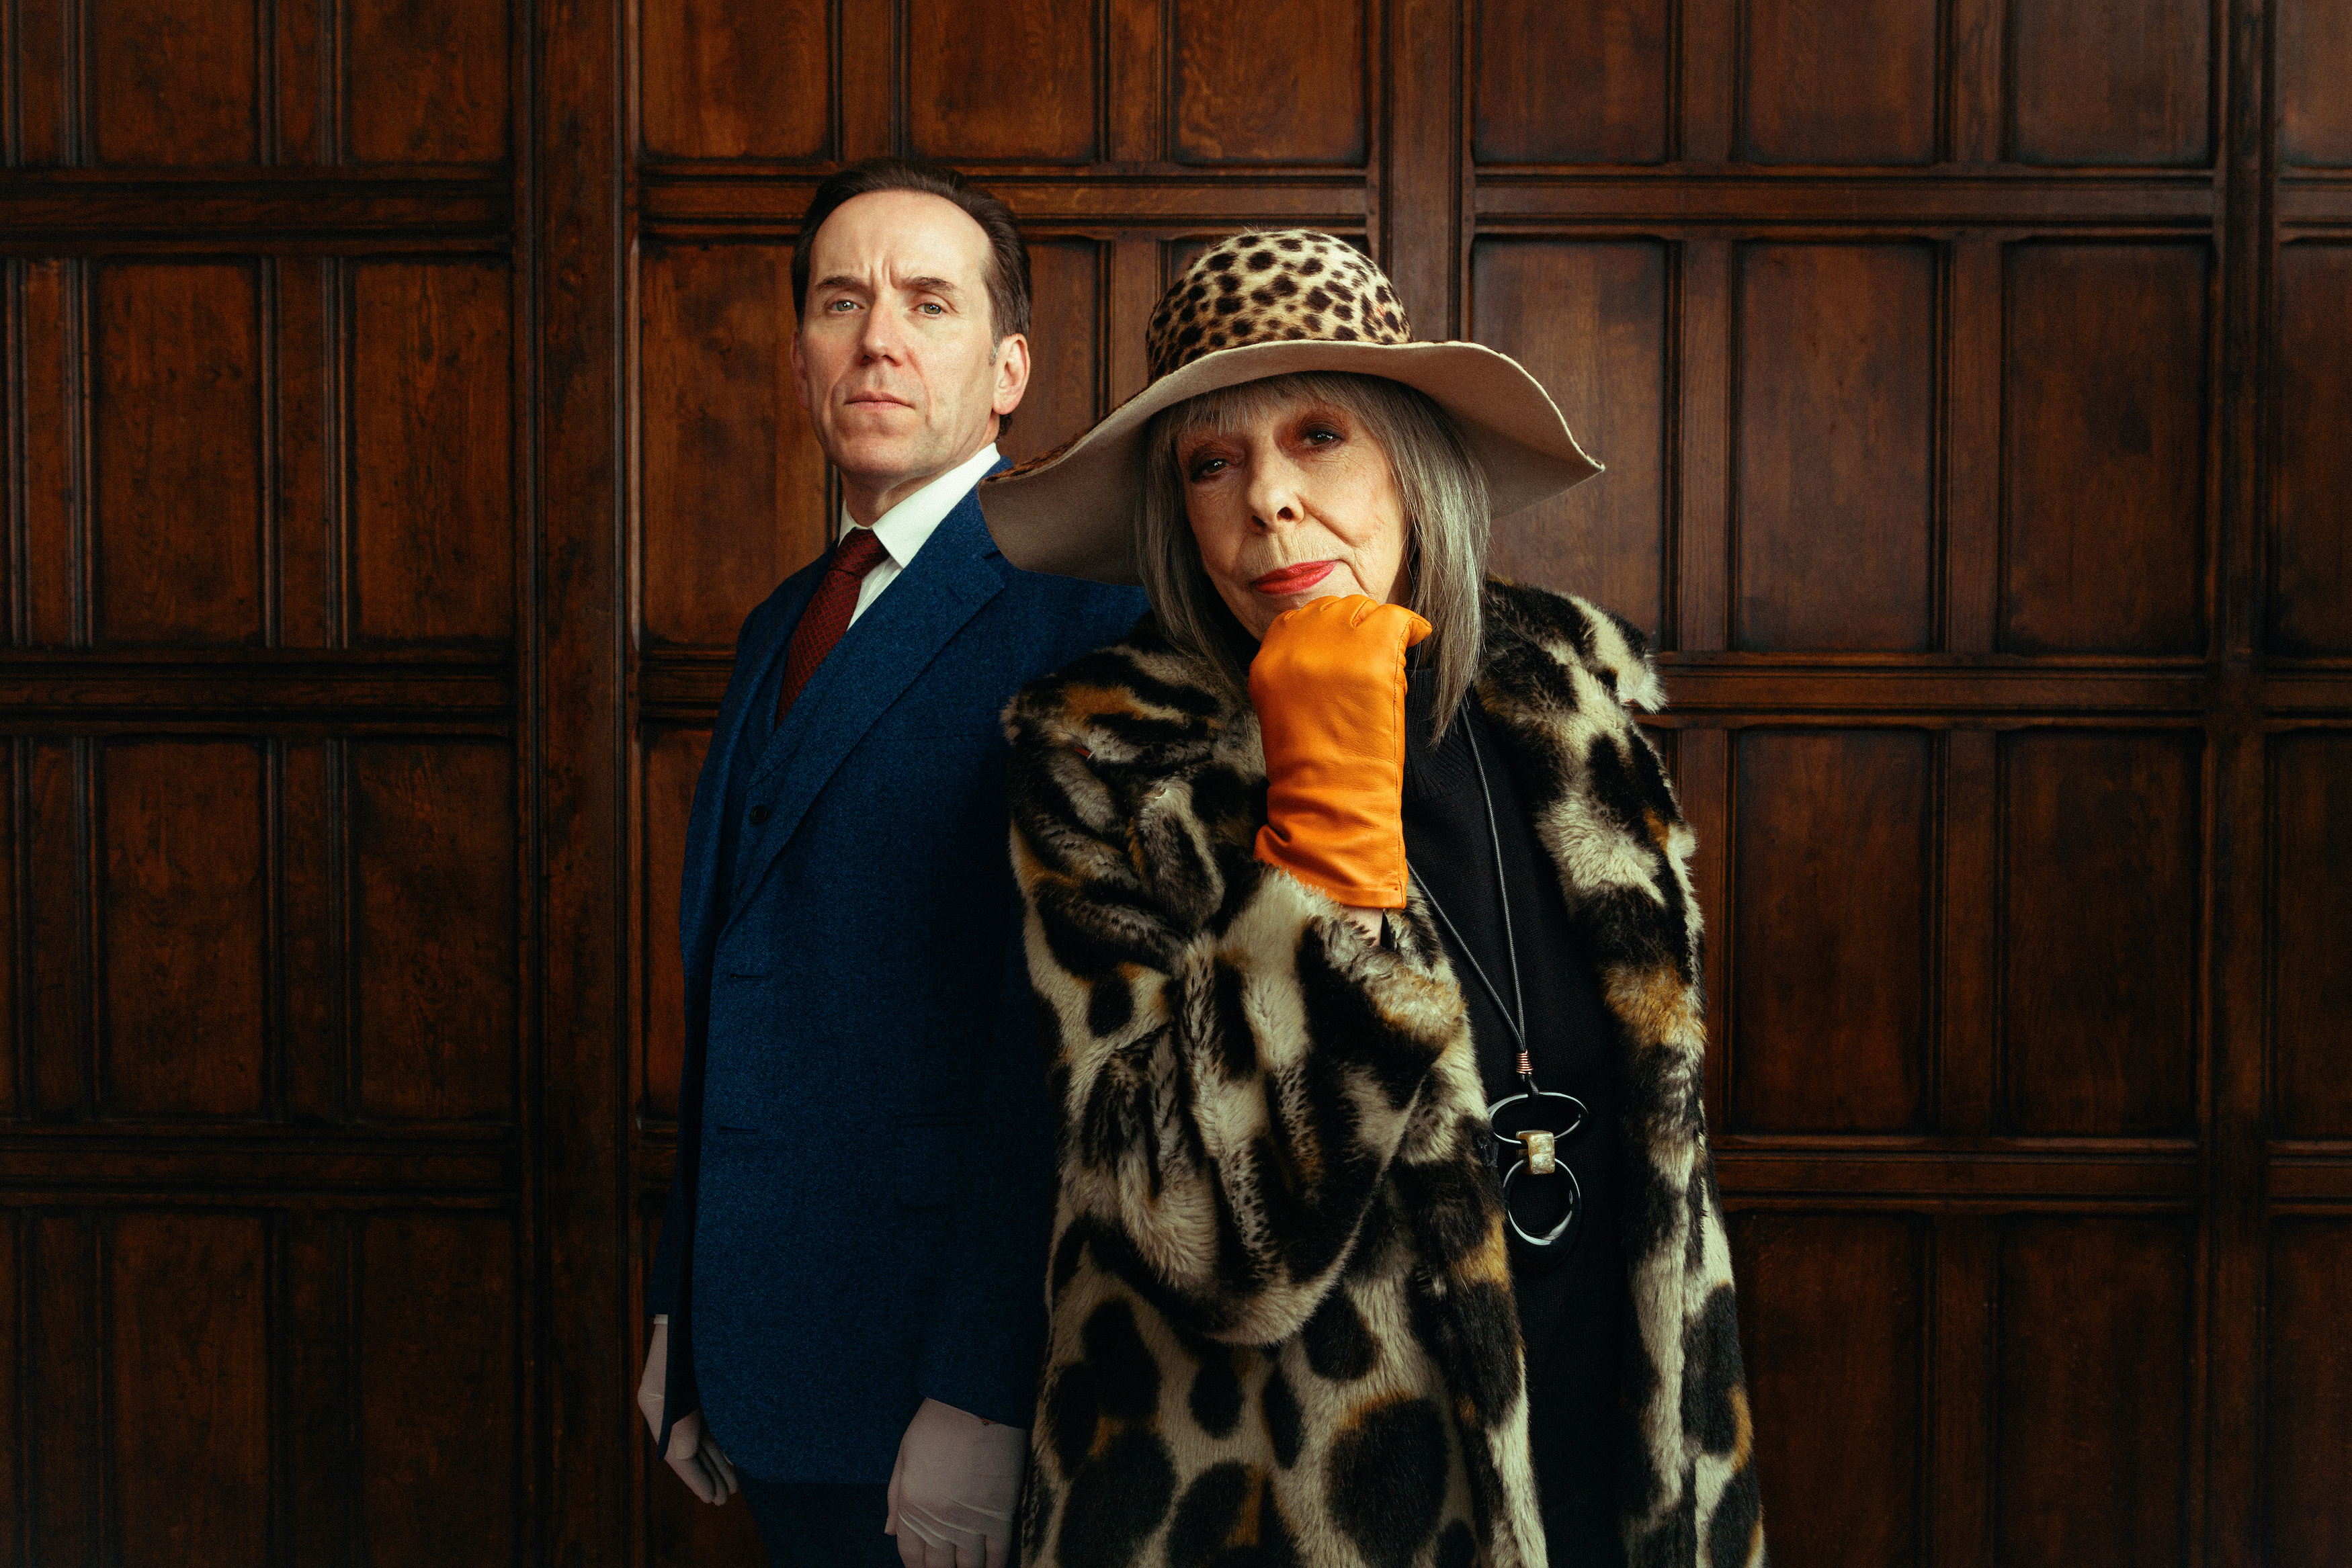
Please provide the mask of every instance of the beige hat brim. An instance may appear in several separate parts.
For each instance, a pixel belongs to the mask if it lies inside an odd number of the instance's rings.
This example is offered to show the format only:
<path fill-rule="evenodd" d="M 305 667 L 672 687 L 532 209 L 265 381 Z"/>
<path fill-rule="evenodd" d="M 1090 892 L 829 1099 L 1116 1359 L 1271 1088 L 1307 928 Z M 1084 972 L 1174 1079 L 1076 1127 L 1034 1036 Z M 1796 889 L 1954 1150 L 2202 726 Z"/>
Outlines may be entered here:
<path fill-rule="evenodd" d="M 1532 375 L 1510 357 L 1472 342 L 1355 343 L 1312 340 L 1258 343 L 1211 352 L 1155 381 L 1046 463 L 982 481 L 978 495 L 987 524 L 1005 559 L 1023 570 L 1125 585 L 1139 584 L 1133 524 L 1146 476 L 1142 435 L 1152 416 L 1191 398 L 1253 381 L 1309 371 L 1365 373 L 1405 383 L 1431 397 L 1453 418 L 1487 480 L 1493 517 L 1505 517 L 1554 496 L 1602 470 L 1580 447 L 1553 401 Z"/>

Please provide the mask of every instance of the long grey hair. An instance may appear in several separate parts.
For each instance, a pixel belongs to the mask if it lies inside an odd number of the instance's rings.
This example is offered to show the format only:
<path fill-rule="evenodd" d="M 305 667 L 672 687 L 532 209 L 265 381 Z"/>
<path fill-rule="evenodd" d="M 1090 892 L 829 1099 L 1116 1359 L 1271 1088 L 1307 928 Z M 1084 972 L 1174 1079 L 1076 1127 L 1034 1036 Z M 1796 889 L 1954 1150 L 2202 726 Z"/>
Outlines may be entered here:
<path fill-rule="evenodd" d="M 1244 701 L 1255 643 L 1218 595 L 1206 572 L 1186 514 L 1177 445 L 1194 431 L 1232 432 L 1299 402 L 1333 405 L 1359 422 L 1382 449 L 1393 473 L 1407 520 L 1408 605 L 1434 629 L 1426 647 L 1434 663 L 1436 735 L 1442 736 L 1474 680 L 1482 645 L 1481 592 L 1491 514 L 1486 479 L 1447 415 L 1424 393 L 1383 377 L 1317 371 L 1264 379 L 1195 397 L 1157 414 L 1145 433 L 1147 476 L 1138 519 L 1138 553 L 1144 587 L 1162 627 L 1176 643 L 1205 659 Z"/>

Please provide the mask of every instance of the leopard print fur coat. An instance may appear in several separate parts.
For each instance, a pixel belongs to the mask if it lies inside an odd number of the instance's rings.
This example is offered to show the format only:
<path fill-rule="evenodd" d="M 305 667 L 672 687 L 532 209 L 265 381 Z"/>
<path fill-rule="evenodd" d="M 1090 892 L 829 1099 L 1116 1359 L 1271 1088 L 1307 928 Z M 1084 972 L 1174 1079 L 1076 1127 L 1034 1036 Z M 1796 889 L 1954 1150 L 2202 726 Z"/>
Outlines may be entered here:
<path fill-rule="evenodd" d="M 1530 1469 L 1520 1345 L 1497 1192 L 1482 1155 L 1483 1095 L 1462 997 L 1423 905 L 1394 913 L 1380 944 L 1363 938 L 1326 895 L 1252 858 L 1267 789 L 1254 712 L 1146 619 L 1129 638 L 1026 688 L 1010 706 L 1015 871 L 1025 894 L 1028 961 L 1052 1041 L 1061 1184 L 1048 1284 L 1052 1330 L 1022 1526 L 1029 1567 L 1543 1568 L 1546 1559 Z M 1628 712 L 1663 699 L 1638 632 L 1578 600 L 1496 581 L 1485 594 L 1486 647 L 1475 695 L 1507 741 L 1622 1036 L 1629 1313 L 1622 1416 L 1623 1531 L 1636 1568 L 1759 1568 L 1765 1558 L 1726 1236 L 1703 1126 L 1699 921 L 1685 869 L 1694 845 L 1658 758 Z"/>

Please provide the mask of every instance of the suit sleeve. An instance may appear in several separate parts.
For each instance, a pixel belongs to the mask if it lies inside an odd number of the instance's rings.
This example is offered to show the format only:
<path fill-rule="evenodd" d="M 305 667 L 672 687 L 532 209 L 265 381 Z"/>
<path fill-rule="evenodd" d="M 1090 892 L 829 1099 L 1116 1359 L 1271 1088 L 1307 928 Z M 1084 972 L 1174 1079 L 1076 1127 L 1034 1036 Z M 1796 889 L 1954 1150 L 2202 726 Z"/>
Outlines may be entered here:
<path fill-rule="evenodd" d="M 1245 832 L 1221 847 L 1179 780 L 1145 789 L 1131 817 L 1076 749 L 1034 735 L 1015 737 L 1014 854 L 1027 908 L 1025 940 L 1033 980 L 1053 1019 L 1063 1207 L 1097 1246 L 1112 1245 L 1168 1312 L 1197 1332 L 1234 1343 L 1269 1344 L 1298 1332 L 1335 1283 L 1412 1124 L 1416 1103 L 1458 1024 L 1458 997 L 1427 956 L 1368 942 L 1325 894 L 1248 857 Z"/>
<path fill-rule="evenodd" d="M 1003 930 L 1003 974 L 987 1047 L 973 1143 L 960 1168 L 962 1187 L 952 1228 L 945 1285 L 924 1345 L 919 1387 L 926 1396 L 1001 1424 L 1026 1428 L 1033 1419 L 1046 1326 L 1043 1285 L 1054 1201 L 1051 1119 L 1047 1104 L 1045 1065 L 1014 919 L 1010 911 Z"/>

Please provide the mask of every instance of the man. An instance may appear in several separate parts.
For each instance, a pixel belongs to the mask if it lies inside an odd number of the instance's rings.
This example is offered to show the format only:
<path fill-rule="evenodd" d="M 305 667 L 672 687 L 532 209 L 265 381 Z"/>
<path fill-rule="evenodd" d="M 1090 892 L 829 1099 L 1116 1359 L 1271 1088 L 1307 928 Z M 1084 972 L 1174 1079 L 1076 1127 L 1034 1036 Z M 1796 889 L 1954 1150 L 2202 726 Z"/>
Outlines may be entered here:
<path fill-rule="evenodd" d="M 656 1326 L 638 1398 L 672 1469 L 709 1503 L 742 1490 L 776 1563 L 991 1568 L 1008 1562 L 1039 1363 L 1053 1175 L 1044 1073 L 1008 868 L 1000 707 L 1021 684 L 1123 633 L 1143 609 L 1139 593 L 1014 570 L 994 550 L 971 489 L 1002 464 L 993 442 L 1028 382 L 1029 263 L 1009 212 L 947 169 L 877 159 L 836 173 L 815 192 L 793 258 L 799 321 L 791 356 L 797 394 L 844 488 L 841 540 L 826 558 L 788 580 L 748 618 L 693 806 L 681 902 L 688 1019 L 678 1163 L 647 1294 Z"/>

